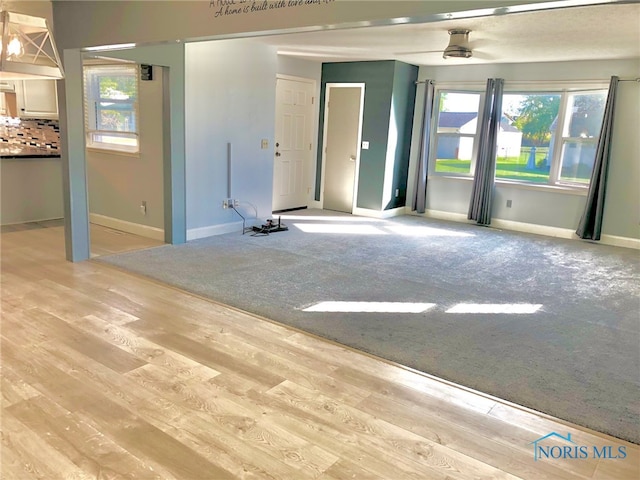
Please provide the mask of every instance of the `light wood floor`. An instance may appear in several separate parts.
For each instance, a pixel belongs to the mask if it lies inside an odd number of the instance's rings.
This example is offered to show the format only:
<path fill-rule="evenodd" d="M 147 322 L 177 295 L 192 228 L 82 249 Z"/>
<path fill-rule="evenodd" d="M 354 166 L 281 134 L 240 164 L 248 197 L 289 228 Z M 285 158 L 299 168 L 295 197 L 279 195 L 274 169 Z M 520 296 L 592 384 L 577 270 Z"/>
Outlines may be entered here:
<path fill-rule="evenodd" d="M 3 233 L 1 237 L 2 351 L 2 479 L 287 479 L 478 479 L 637 479 L 640 471 L 638 446 L 518 408 L 256 317 L 91 261 L 73 264 L 65 261 L 61 226 Z M 550 433 L 569 434 L 578 445 L 626 447 L 626 459 L 533 459 L 533 441 Z M 108 231 L 92 232 L 96 251 L 114 251 Z M 119 248 L 127 248 L 123 237 L 119 237 Z"/>

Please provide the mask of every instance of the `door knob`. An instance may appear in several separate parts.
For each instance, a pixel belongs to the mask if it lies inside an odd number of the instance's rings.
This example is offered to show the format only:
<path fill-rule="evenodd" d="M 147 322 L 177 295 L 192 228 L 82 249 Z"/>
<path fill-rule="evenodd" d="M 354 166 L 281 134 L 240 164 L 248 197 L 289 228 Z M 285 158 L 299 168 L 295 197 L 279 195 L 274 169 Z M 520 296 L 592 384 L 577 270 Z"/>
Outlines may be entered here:
<path fill-rule="evenodd" d="M 355 162 L 356 161 L 356 157 L 355 155 L 351 155 L 350 158 L 350 160 Z"/>
<path fill-rule="evenodd" d="M 277 152 L 276 150 L 275 155 L 277 157 L 281 156 L 280 152 Z"/>

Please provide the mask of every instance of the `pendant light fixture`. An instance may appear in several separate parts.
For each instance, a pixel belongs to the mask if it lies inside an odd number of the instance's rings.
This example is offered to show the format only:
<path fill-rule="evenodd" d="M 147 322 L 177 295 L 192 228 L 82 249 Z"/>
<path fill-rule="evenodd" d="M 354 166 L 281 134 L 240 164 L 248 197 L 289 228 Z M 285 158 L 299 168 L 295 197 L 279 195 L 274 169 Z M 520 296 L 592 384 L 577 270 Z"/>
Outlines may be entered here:
<path fill-rule="evenodd" d="M 0 18 L 1 35 L 0 40 L 0 79 L 16 80 L 21 79 L 58 79 L 65 78 L 53 37 L 48 27 L 46 19 L 28 15 L 6 11 L 0 11 Z"/>

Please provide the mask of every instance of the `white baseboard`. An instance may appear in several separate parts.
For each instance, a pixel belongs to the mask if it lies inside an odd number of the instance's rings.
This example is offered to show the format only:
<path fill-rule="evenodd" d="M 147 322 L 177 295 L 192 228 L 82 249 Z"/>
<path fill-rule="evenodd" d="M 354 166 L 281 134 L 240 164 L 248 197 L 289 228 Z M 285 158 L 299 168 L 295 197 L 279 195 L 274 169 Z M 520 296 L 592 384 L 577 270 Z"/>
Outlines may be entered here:
<path fill-rule="evenodd" d="M 236 232 L 241 234 L 243 229 L 242 220 L 228 223 L 190 229 L 187 230 L 187 241 L 189 241 L 212 236 Z"/>
<path fill-rule="evenodd" d="M 441 211 L 435 210 L 426 210 L 424 214 L 415 214 L 418 215 L 442 220 L 446 220 L 464 223 L 472 223 L 472 221 L 468 220 L 466 214 L 462 214 L 458 213 Z"/>
<path fill-rule="evenodd" d="M 355 215 L 374 218 L 390 218 L 396 216 L 405 215 L 405 207 L 400 207 L 392 209 L 380 211 L 369 209 L 355 207 L 352 213 Z"/>
<path fill-rule="evenodd" d="M 164 229 L 157 228 L 126 221 L 115 218 L 93 213 L 89 213 L 89 221 L 92 223 L 125 232 L 160 241 L 164 241 Z"/>
<path fill-rule="evenodd" d="M 12 221 L 5 223 L 1 223 L 2 226 L 20 225 L 21 224 L 28 223 L 45 222 L 55 220 L 63 220 L 63 216 L 56 216 L 52 217 L 40 218 L 24 220 L 16 221 Z"/>
<path fill-rule="evenodd" d="M 526 233 L 536 234 L 559 238 L 572 239 L 579 239 L 574 230 L 564 228 L 519 222 L 497 219 L 492 219 L 490 226 L 494 228 L 516 231 Z"/>
<path fill-rule="evenodd" d="M 492 218 L 490 227 L 500 229 L 550 236 L 559 238 L 574 239 L 578 238 L 573 230 L 568 229 L 528 223 L 505 220 Z M 426 210 L 424 216 L 437 219 L 453 221 L 461 223 L 474 224 L 477 222 L 468 219 L 466 214 L 433 210 Z"/>
<path fill-rule="evenodd" d="M 576 235 L 575 230 L 564 228 L 533 224 L 493 218 L 490 227 L 521 232 L 575 240 L 582 240 Z M 407 207 L 407 214 L 419 215 L 432 218 L 472 224 L 476 222 L 468 219 L 466 214 L 457 213 L 432 210 L 428 210 L 423 214 L 417 214 Z M 627 248 L 640 249 L 640 239 L 602 234 L 599 243 Z"/>
<path fill-rule="evenodd" d="M 640 239 L 610 235 L 602 234 L 601 237 L 600 243 L 606 244 L 608 245 L 617 246 L 635 249 L 640 249 Z"/>

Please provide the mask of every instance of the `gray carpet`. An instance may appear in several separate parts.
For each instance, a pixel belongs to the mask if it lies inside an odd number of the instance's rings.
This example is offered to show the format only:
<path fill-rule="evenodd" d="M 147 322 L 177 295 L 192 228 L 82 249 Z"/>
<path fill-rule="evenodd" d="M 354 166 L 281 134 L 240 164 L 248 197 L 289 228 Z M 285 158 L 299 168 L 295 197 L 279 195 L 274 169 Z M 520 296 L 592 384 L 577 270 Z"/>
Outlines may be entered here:
<path fill-rule="evenodd" d="M 640 251 L 592 243 L 551 238 L 409 216 L 386 220 L 368 219 L 315 210 L 303 210 L 282 218 L 290 230 L 263 236 L 237 233 L 99 258 L 103 261 L 195 293 L 298 328 L 454 382 L 635 443 L 640 443 Z M 436 304 L 422 313 L 321 313 L 302 310 L 322 301 L 419 302 Z M 493 313 L 446 313 L 459 303 L 488 304 L 537 304 L 543 307 L 531 314 Z"/>

